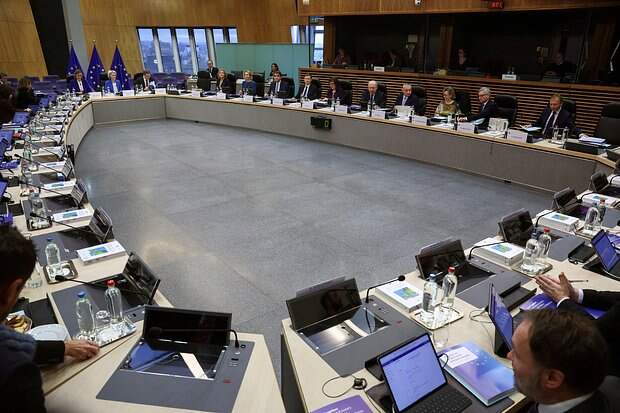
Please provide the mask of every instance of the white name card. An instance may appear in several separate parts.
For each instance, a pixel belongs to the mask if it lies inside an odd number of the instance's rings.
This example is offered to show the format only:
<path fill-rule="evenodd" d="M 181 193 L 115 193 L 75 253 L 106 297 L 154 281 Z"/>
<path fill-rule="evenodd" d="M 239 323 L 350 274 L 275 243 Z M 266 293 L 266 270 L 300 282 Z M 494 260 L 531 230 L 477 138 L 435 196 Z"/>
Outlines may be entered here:
<path fill-rule="evenodd" d="M 374 110 L 370 115 L 371 118 L 381 119 L 385 119 L 386 117 L 385 113 L 384 111 L 380 111 Z"/>
<path fill-rule="evenodd" d="M 219 100 L 226 100 L 226 94 L 224 93 L 218 92 L 216 95 L 216 99 Z"/>
<path fill-rule="evenodd" d="M 377 72 L 385 72 L 385 67 L 381 66 L 374 66 L 373 70 Z"/>
<path fill-rule="evenodd" d="M 275 98 L 275 96 L 272 100 L 272 103 L 273 105 L 282 106 L 284 105 L 284 99 L 282 98 Z"/>
<path fill-rule="evenodd" d="M 460 122 L 457 129 L 460 133 L 461 132 L 475 133 L 475 124 L 470 122 Z"/>
<path fill-rule="evenodd" d="M 191 92 L 191 96 L 194 97 L 201 97 L 201 90 L 199 89 L 193 89 Z"/>
<path fill-rule="evenodd" d="M 310 101 L 303 101 L 301 105 L 302 108 L 305 109 L 309 109 L 313 110 L 314 108 L 314 102 Z"/>
<path fill-rule="evenodd" d="M 155 90 L 155 94 L 166 94 L 166 89 L 164 88 L 156 88 Z"/>
<path fill-rule="evenodd" d="M 528 133 L 526 132 L 513 129 L 508 129 L 507 132 L 507 139 L 513 141 L 525 143 L 527 143 L 527 139 Z"/>
<path fill-rule="evenodd" d="M 517 75 L 513 74 L 503 74 L 502 76 L 502 80 L 507 80 L 516 81 L 517 79 Z"/>
<path fill-rule="evenodd" d="M 254 103 L 254 96 L 252 95 L 244 95 L 243 97 L 243 101 L 246 102 L 250 103 Z"/>
<path fill-rule="evenodd" d="M 134 96 L 135 94 L 134 90 L 124 90 L 123 93 L 124 96 Z"/>
<path fill-rule="evenodd" d="M 87 209 L 81 209 L 77 210 L 69 211 L 53 214 L 53 220 L 57 222 L 64 222 L 69 221 L 76 220 L 92 216 L 92 212 Z"/>
<path fill-rule="evenodd" d="M 335 107 L 335 111 L 338 113 L 348 113 L 348 106 L 346 105 L 336 105 Z"/>
<path fill-rule="evenodd" d="M 414 124 L 426 126 L 428 121 L 428 118 L 425 116 L 414 115 L 413 118 L 413 122 Z"/>

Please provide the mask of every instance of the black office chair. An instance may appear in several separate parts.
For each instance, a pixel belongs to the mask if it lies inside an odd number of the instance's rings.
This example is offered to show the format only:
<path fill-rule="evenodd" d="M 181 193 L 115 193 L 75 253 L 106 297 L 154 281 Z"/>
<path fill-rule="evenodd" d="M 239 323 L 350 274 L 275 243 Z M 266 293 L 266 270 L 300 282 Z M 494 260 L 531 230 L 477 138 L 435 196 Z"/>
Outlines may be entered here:
<path fill-rule="evenodd" d="M 210 78 L 209 73 L 207 71 L 201 70 L 197 72 L 197 78 L 200 79 L 206 79 Z"/>
<path fill-rule="evenodd" d="M 295 83 L 293 79 L 289 77 L 282 77 L 282 81 L 286 82 L 288 86 L 288 93 L 286 97 L 286 98 L 290 98 L 294 97 L 296 92 L 295 89 Z"/>
<path fill-rule="evenodd" d="M 516 97 L 509 95 L 496 95 L 495 102 L 498 108 L 498 112 L 497 116 L 508 120 L 510 127 L 514 125 L 516 119 L 518 106 L 518 102 Z"/>
<path fill-rule="evenodd" d="M 318 91 L 318 95 L 321 96 L 321 84 L 319 79 L 312 79 L 310 83 L 316 87 Z"/>
<path fill-rule="evenodd" d="M 352 91 L 353 85 L 352 87 L 352 82 L 344 80 L 338 80 L 338 85 L 342 90 L 347 91 Z"/>
<path fill-rule="evenodd" d="M 456 91 L 455 94 L 455 99 L 458 105 L 460 110 L 463 115 L 469 115 L 471 112 L 471 104 L 470 93 L 466 91 Z"/>
<path fill-rule="evenodd" d="M 576 102 L 570 99 L 564 99 L 562 104 L 562 108 L 568 111 L 571 115 L 572 123 L 575 124 L 576 122 Z"/>
<path fill-rule="evenodd" d="M 377 89 L 382 92 L 386 99 L 387 102 L 387 86 L 385 84 L 379 83 Z"/>
<path fill-rule="evenodd" d="M 418 104 L 416 108 L 415 109 L 417 115 L 424 116 L 426 112 L 427 100 L 427 93 L 424 87 L 414 86 L 413 89 L 412 93 L 418 98 Z"/>
<path fill-rule="evenodd" d="M 615 145 L 620 144 L 620 102 L 613 102 L 605 105 L 602 110 L 601 116 L 594 135 L 598 138 L 603 138 L 607 140 L 607 143 Z"/>
<path fill-rule="evenodd" d="M 207 77 L 198 77 L 197 82 L 197 87 L 205 91 L 209 91 L 210 89 L 211 80 Z"/>

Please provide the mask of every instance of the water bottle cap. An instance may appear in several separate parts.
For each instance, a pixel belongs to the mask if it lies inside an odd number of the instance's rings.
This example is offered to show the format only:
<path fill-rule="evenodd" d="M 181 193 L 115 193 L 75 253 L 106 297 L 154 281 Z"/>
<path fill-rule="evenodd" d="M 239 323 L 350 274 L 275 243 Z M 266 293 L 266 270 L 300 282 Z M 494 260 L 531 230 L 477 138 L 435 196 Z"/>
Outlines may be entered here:
<path fill-rule="evenodd" d="M 550 232 L 550 228 L 546 227 L 545 227 L 543 231 L 545 232 L 543 233 L 548 233 Z"/>
<path fill-rule="evenodd" d="M 448 271 L 453 273 L 454 271 L 455 273 L 455 268 L 451 266 L 448 268 Z"/>
<path fill-rule="evenodd" d="M 47 240 L 47 242 L 52 242 L 53 240 L 53 238 L 52 237 L 48 237 Z"/>
<path fill-rule="evenodd" d="M 107 284 L 108 287 L 114 287 L 115 285 L 115 281 L 111 279 L 109 280 L 108 280 L 106 284 Z"/>
<path fill-rule="evenodd" d="M 77 296 L 81 299 L 81 298 L 85 298 L 86 297 L 86 293 L 84 291 L 80 291 Z"/>

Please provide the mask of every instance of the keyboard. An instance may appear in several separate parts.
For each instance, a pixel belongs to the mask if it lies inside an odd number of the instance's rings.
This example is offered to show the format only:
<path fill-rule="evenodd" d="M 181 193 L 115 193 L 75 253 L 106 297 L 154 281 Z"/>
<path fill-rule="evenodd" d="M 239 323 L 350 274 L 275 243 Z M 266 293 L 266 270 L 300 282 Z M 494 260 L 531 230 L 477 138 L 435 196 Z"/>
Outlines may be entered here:
<path fill-rule="evenodd" d="M 460 413 L 473 403 L 470 399 L 454 388 L 449 385 L 444 385 L 441 389 L 425 399 L 406 410 L 406 413 Z"/>

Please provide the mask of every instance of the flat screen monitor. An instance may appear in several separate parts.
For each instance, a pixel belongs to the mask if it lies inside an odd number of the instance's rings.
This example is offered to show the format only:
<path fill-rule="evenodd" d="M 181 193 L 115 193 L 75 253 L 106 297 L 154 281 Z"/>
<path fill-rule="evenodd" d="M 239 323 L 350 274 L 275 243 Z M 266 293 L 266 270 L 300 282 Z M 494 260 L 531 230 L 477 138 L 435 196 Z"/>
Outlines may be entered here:
<path fill-rule="evenodd" d="M 530 213 L 522 208 L 521 210 L 517 211 L 502 218 L 499 224 L 500 232 L 504 240 L 507 242 L 524 247 L 527 242 L 531 237 L 534 227 Z"/>
<path fill-rule="evenodd" d="M 431 274 L 435 274 L 441 276 L 446 274 L 449 267 L 453 267 L 457 268 L 463 265 L 467 260 L 460 240 L 450 239 L 422 248 L 416 258 L 418 269 L 423 278 L 428 278 Z"/>
<path fill-rule="evenodd" d="M 113 226 L 112 221 L 107 212 L 100 207 L 97 207 L 94 212 L 88 227 L 97 235 L 101 242 L 107 241 L 111 234 Z"/>
<path fill-rule="evenodd" d="M 606 271 L 610 272 L 618 262 L 620 259 L 615 249 L 613 244 L 604 230 L 601 230 L 592 238 L 591 243 L 598 257 Z"/>
<path fill-rule="evenodd" d="M 513 329 L 513 319 L 508 309 L 500 296 L 495 289 L 493 284 L 491 282 L 489 290 L 489 303 L 488 310 L 489 316 L 507 347 L 511 351 L 513 347 L 512 343 Z"/>
<path fill-rule="evenodd" d="M 592 190 L 597 193 L 605 189 L 609 184 L 607 177 L 604 173 L 600 172 L 595 174 L 591 177 Z"/>
<path fill-rule="evenodd" d="M 289 312 L 291 318 L 292 328 L 297 331 L 314 324 L 358 307 L 362 304 L 355 278 L 336 283 L 332 283 L 328 287 L 318 290 L 314 290 L 306 294 L 298 296 L 286 302 Z"/>
<path fill-rule="evenodd" d="M 153 304 L 154 296 L 160 283 L 160 279 L 155 275 L 141 258 L 136 253 L 131 252 L 125 265 L 122 275 L 132 283 L 138 290 L 141 293 L 148 297 L 146 304 Z"/>
<path fill-rule="evenodd" d="M 564 209 L 578 203 L 577 197 L 574 189 L 570 188 L 566 188 L 554 194 L 554 207 L 557 208 Z"/>

